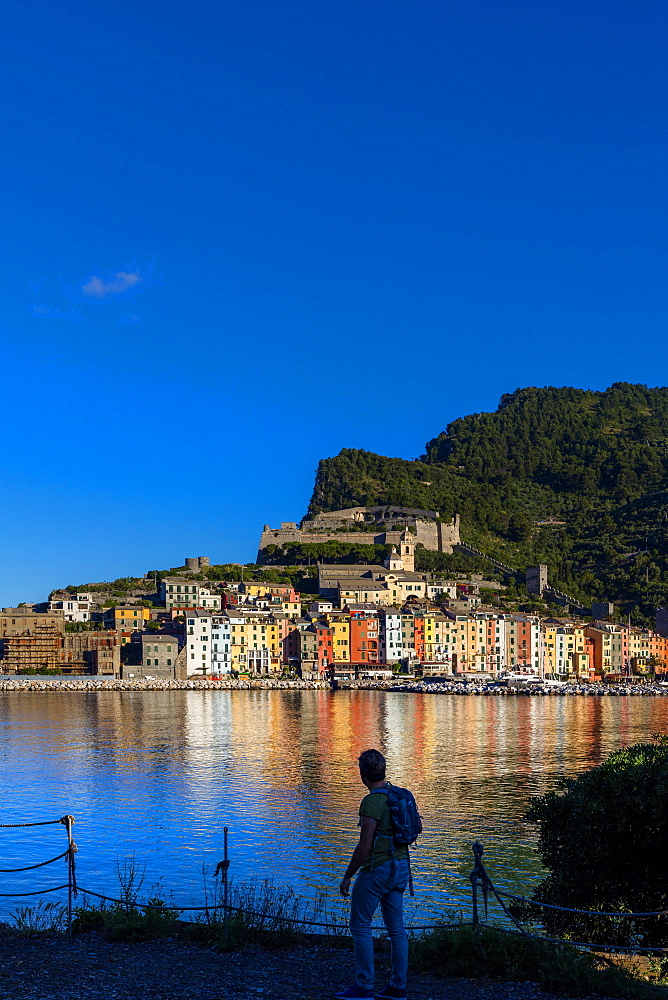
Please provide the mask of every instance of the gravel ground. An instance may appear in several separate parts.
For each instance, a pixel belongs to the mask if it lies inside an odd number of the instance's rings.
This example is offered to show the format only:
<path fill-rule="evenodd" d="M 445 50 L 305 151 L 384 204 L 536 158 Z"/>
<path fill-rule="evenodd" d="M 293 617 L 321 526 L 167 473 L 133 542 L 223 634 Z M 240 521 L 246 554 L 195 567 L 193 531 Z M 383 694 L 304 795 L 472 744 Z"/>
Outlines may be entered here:
<path fill-rule="evenodd" d="M 0 1000 L 132 1000 L 224 1000 L 228 998 L 318 1000 L 329 998 L 336 989 L 354 982 L 354 964 L 351 950 L 321 946 L 306 946 L 274 951 L 250 948 L 242 953 L 225 954 L 168 940 L 134 944 L 114 943 L 92 933 L 70 939 L 53 936 L 22 936 L 0 932 Z M 535 984 L 440 978 L 410 974 L 408 996 L 417 1000 L 553 1000 Z M 377 973 L 380 986 L 387 982 L 388 956 L 377 957 Z"/>

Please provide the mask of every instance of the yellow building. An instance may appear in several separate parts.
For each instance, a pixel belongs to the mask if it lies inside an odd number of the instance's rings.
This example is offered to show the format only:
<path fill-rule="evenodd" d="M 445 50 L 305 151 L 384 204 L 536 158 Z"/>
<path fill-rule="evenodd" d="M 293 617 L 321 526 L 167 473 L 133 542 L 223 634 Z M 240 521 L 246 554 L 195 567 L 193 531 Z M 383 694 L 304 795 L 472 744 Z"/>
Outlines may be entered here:
<path fill-rule="evenodd" d="M 150 609 L 136 605 L 128 605 L 105 609 L 104 614 L 104 624 L 106 628 L 113 629 L 120 632 L 137 631 L 143 630 L 145 622 L 151 619 Z"/>
<path fill-rule="evenodd" d="M 339 603 L 342 608 L 347 604 L 361 604 L 372 603 L 378 605 L 390 605 L 393 600 L 391 591 L 386 584 L 372 579 L 362 578 L 358 579 L 342 579 L 339 583 Z"/>
<path fill-rule="evenodd" d="M 330 613 L 323 616 L 327 621 L 329 626 L 332 630 L 332 649 L 334 662 L 350 663 L 350 616 Z"/>
<path fill-rule="evenodd" d="M 444 617 L 450 621 L 450 627 L 445 626 L 445 636 L 443 640 L 444 654 L 449 655 L 452 669 L 460 672 L 465 670 L 476 669 L 468 663 L 475 664 L 475 658 L 476 622 L 468 616 L 446 611 Z"/>
<path fill-rule="evenodd" d="M 271 667 L 274 672 L 283 670 L 284 660 L 284 640 L 288 633 L 290 626 L 288 616 L 282 613 L 274 613 L 267 619 L 266 628 L 266 641 L 270 651 L 271 659 Z"/>
<path fill-rule="evenodd" d="M 269 673 L 271 669 L 271 656 L 268 641 L 269 622 L 267 617 L 256 614 L 245 615 L 245 630 L 244 634 L 246 639 L 246 662 L 249 672 L 259 674 Z"/>
<path fill-rule="evenodd" d="M 467 638 L 468 660 L 467 670 L 477 672 L 487 670 L 487 652 L 486 623 L 484 619 L 468 617 L 467 622 Z"/>
<path fill-rule="evenodd" d="M 575 624 L 565 629 L 566 637 L 566 648 L 564 658 L 564 663 L 568 658 L 568 676 L 587 678 L 593 673 L 594 667 L 591 644 L 587 641 L 585 626 Z"/>
<path fill-rule="evenodd" d="M 247 646 L 246 625 L 246 620 L 244 616 L 229 609 L 228 616 L 230 623 L 230 635 L 231 669 L 237 671 L 246 672 L 248 668 L 246 657 Z"/>
<path fill-rule="evenodd" d="M 558 669 L 557 642 L 557 625 L 545 623 L 541 629 L 542 635 L 541 665 L 541 671 L 543 676 L 553 678 L 558 674 L 563 673 L 563 669 Z M 560 648 L 564 644 L 560 643 Z"/>
<path fill-rule="evenodd" d="M 452 622 L 441 611 L 425 612 L 424 621 L 424 663 L 434 663 L 439 664 L 438 671 L 450 673 L 452 668 L 451 642 Z"/>
<path fill-rule="evenodd" d="M 446 622 L 449 630 L 450 625 L 450 621 L 444 616 L 440 610 L 431 610 L 424 613 L 424 640 L 425 648 L 424 655 L 426 660 L 434 659 L 435 652 L 442 652 L 442 647 L 444 643 L 445 631 Z"/>

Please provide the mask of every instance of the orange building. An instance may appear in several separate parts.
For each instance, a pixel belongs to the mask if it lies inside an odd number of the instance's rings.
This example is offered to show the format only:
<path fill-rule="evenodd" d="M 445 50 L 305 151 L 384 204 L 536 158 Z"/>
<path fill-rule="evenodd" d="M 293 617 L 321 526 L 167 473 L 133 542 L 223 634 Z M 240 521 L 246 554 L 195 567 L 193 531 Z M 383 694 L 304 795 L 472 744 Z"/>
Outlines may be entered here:
<path fill-rule="evenodd" d="M 415 613 L 414 618 L 414 633 L 413 637 L 415 653 L 416 658 L 422 662 L 425 658 L 425 624 L 424 615 Z"/>
<path fill-rule="evenodd" d="M 350 618 L 350 662 L 363 664 L 372 663 L 379 663 L 380 650 L 379 633 L 379 624 L 377 616 L 353 612 Z"/>

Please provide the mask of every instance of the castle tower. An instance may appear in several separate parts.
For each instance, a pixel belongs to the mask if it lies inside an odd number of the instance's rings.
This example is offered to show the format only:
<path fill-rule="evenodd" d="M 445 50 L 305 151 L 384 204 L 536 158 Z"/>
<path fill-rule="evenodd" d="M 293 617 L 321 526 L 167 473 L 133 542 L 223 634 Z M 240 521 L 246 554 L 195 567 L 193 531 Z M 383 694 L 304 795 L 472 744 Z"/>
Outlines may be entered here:
<path fill-rule="evenodd" d="M 402 561 L 404 570 L 410 572 L 414 572 L 415 568 L 415 545 L 412 534 L 405 530 L 401 536 L 399 553 Z"/>
<path fill-rule="evenodd" d="M 537 596 L 542 596 L 544 591 L 548 586 L 548 567 L 544 564 L 539 564 L 538 566 L 526 566 L 526 588 L 528 593 Z"/>

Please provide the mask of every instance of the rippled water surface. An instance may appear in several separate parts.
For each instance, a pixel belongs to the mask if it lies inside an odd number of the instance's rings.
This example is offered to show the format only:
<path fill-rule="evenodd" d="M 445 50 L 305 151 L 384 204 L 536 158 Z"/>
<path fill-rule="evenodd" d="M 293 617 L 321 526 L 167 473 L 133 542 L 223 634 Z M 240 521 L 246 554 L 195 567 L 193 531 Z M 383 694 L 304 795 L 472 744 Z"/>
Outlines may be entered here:
<path fill-rule="evenodd" d="M 391 779 L 414 790 L 426 828 L 413 855 L 417 911 L 422 917 L 469 904 L 472 841 L 482 840 L 489 871 L 501 885 L 526 889 L 540 874 L 534 831 L 522 818 L 530 796 L 553 787 L 559 775 L 572 775 L 601 761 L 611 750 L 668 730 L 668 698 L 503 698 L 373 692 L 258 691 L 175 691 L 171 692 L 1 693 L 0 763 L 3 792 L 0 820 L 3 824 L 74 814 L 79 884 L 113 896 L 118 894 L 117 860 L 132 854 L 146 871 L 145 889 L 160 880 L 180 903 L 202 902 L 202 866 L 210 872 L 222 857 L 223 826 L 230 827 L 231 873 L 238 879 L 268 875 L 308 896 L 324 888 L 336 899 L 336 886 L 357 838 L 356 815 L 361 794 L 356 759 L 361 750 L 374 745 L 387 755 Z M 56 826 L 23 831 L 0 830 L 0 868 L 11 868 L 52 857 L 66 846 L 64 828 Z M 1 875 L 4 894 L 62 883 L 66 864 L 62 863 L 23 875 Z M 4 897 L 0 910 L 5 914 L 20 901 Z"/>

